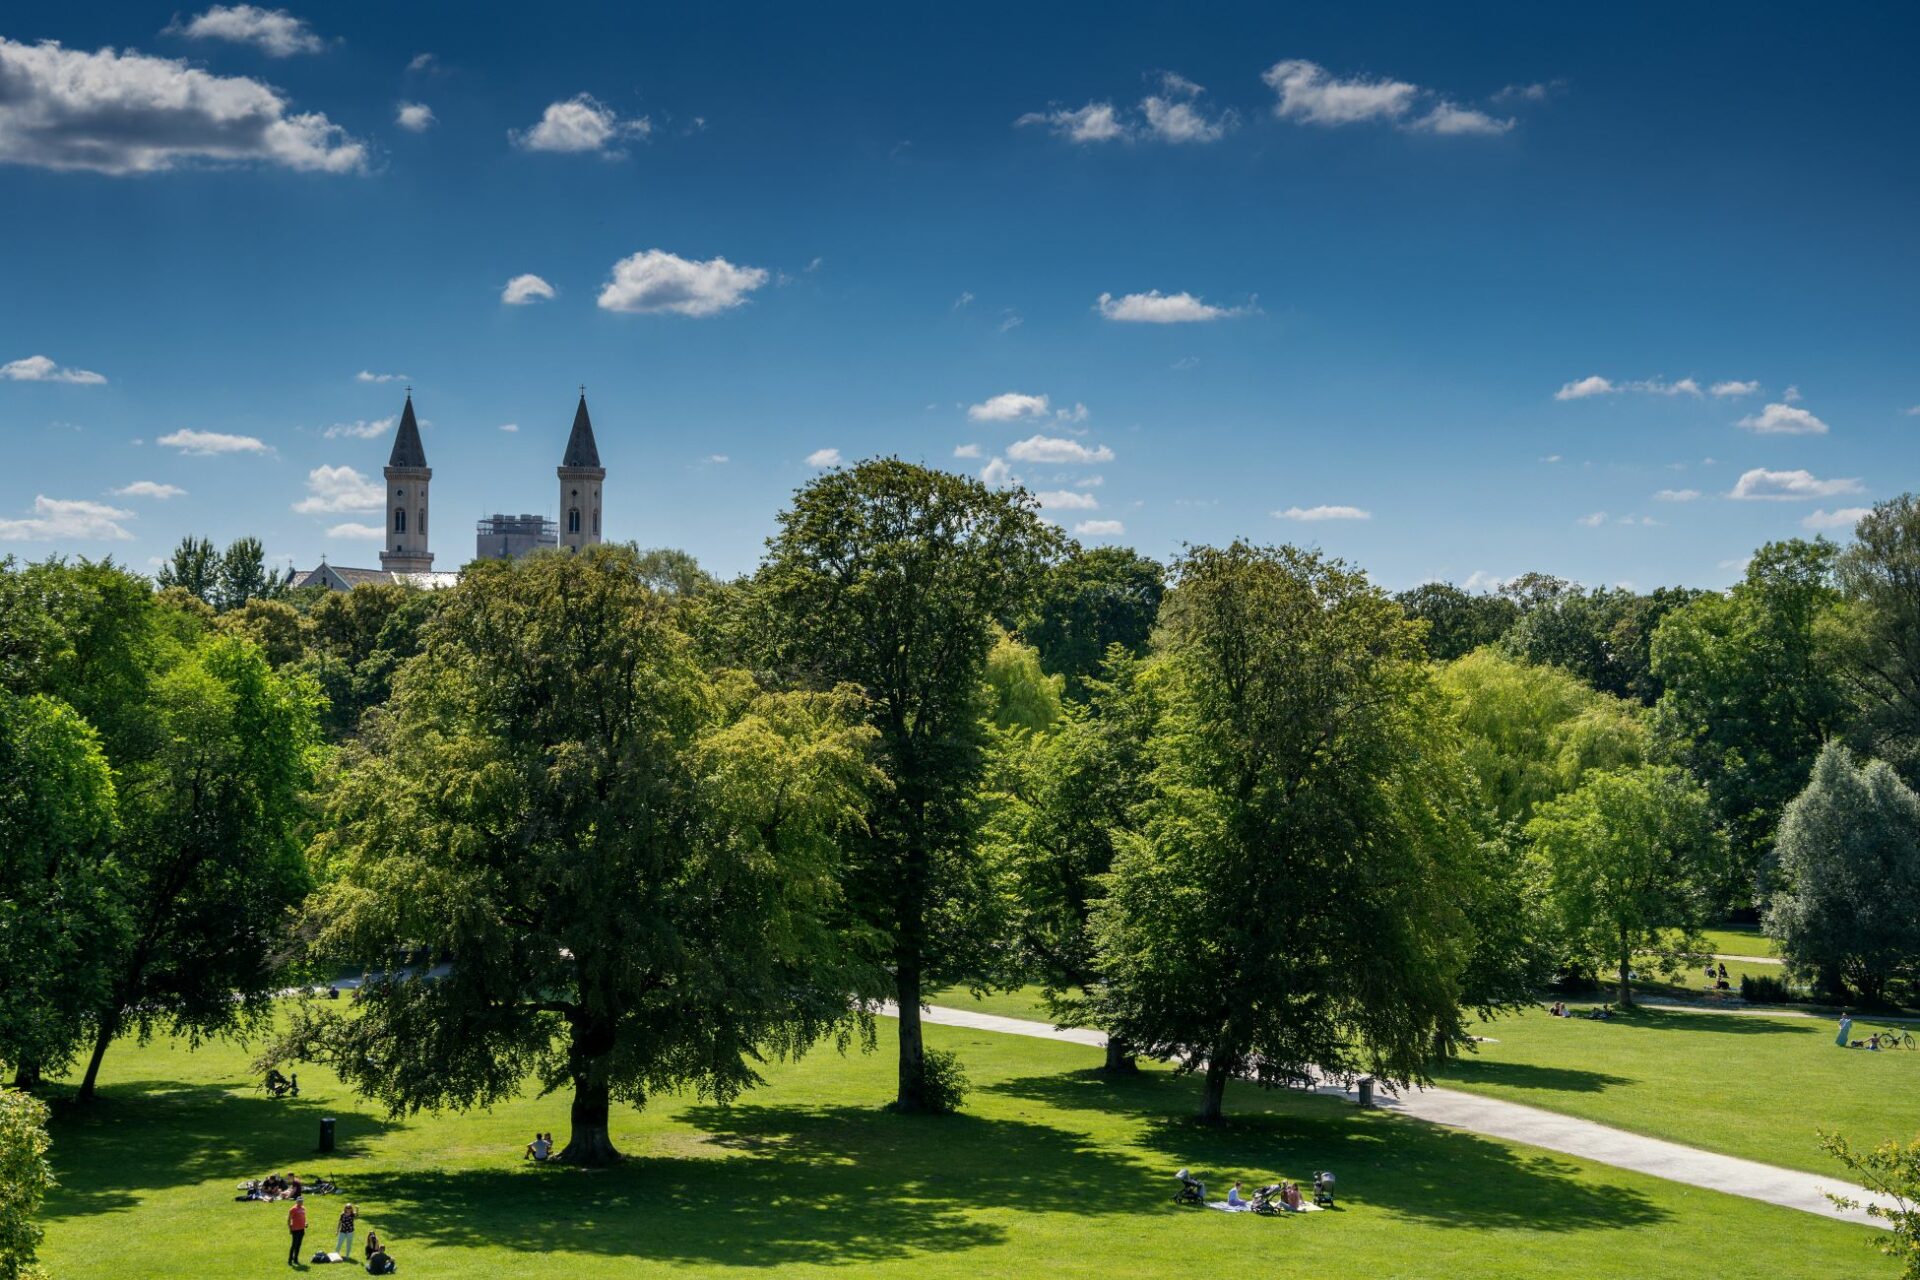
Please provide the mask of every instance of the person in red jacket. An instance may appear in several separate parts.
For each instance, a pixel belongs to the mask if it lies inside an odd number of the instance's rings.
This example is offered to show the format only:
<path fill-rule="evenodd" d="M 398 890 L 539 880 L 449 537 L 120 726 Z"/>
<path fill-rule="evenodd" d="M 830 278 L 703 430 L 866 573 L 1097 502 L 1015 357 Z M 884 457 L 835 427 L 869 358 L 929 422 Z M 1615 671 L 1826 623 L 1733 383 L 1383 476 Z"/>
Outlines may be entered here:
<path fill-rule="evenodd" d="M 298 1266 L 300 1251 L 307 1225 L 307 1213 L 302 1199 L 296 1197 L 288 1216 L 288 1227 L 290 1234 L 290 1245 L 288 1259 L 288 1266 Z"/>

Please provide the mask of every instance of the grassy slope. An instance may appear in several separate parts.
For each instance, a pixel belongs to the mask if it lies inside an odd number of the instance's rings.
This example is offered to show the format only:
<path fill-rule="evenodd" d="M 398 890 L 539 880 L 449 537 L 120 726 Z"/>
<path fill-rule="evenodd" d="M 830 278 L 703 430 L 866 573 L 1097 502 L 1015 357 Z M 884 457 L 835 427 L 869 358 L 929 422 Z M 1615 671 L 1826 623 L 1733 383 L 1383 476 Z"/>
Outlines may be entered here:
<path fill-rule="evenodd" d="M 963 987 L 944 988 L 930 994 L 925 998 L 931 1004 L 1000 1016 L 1051 1023 L 1051 1017 L 1039 985 L 1029 984 L 1013 991 L 984 993 L 976 996 Z"/>
<path fill-rule="evenodd" d="M 1441 1082 L 1727 1153 L 1822 1173 L 1836 1173 L 1836 1166 L 1818 1149 L 1816 1129 L 1837 1129 L 1861 1145 L 1891 1137 L 1913 1138 L 1920 1125 L 1920 1052 L 1854 1053 L 1834 1047 L 1835 1025 L 1824 1019 L 1756 1017 L 1649 1008 L 1608 1022 L 1554 1019 L 1537 1010 L 1482 1027 L 1495 1040 L 1444 1073 Z M 1863 1039 L 1880 1025 L 1856 1021 L 1853 1037 Z"/>
<path fill-rule="evenodd" d="M 960 1051 L 977 1085 L 966 1116 L 898 1118 L 881 1110 L 892 1076 L 890 1024 L 882 1023 L 881 1053 L 844 1059 L 828 1051 L 771 1071 L 772 1084 L 728 1111 L 677 1098 L 616 1115 L 615 1138 L 634 1159 L 609 1172 L 527 1166 L 518 1153 L 535 1128 L 564 1129 L 564 1101 L 527 1099 L 484 1113 L 388 1123 L 342 1095 L 321 1071 L 303 1071 L 303 1098 L 270 1103 L 249 1087 L 243 1051 L 118 1046 L 107 1060 L 105 1095 L 94 1113 L 57 1120 L 55 1162 L 63 1184 L 50 1203 L 45 1259 L 58 1277 L 213 1277 L 276 1272 L 286 1247 L 281 1207 L 231 1202 L 233 1181 L 274 1167 L 331 1173 L 361 1206 L 364 1224 L 391 1238 L 405 1276 L 525 1277 L 530 1267 L 566 1277 L 827 1273 L 915 1277 L 1112 1276 L 1119 1259 L 1130 1276 L 1292 1274 L 1325 1277 L 1635 1277 L 1670 1274 L 1678 1257 L 1690 1277 L 1811 1276 L 1872 1264 L 1868 1230 L 1591 1165 L 1316 1098 L 1235 1088 L 1228 1097 L 1236 1121 L 1215 1131 L 1191 1124 L 1195 1083 L 1156 1069 L 1116 1086 L 1090 1070 L 1099 1055 L 1089 1048 L 931 1027 L 930 1041 Z M 1170 1170 L 1186 1163 L 1216 1184 L 1335 1168 L 1346 1196 L 1340 1211 L 1286 1220 L 1256 1220 L 1170 1207 Z M 344 1150 L 326 1161 L 308 1155 L 320 1115 L 338 1116 Z M 319 1198 L 309 1246 L 329 1228 L 340 1200 Z"/>
<path fill-rule="evenodd" d="M 1778 954 L 1773 940 L 1767 937 L 1756 928 L 1737 926 L 1725 926 L 1703 931 L 1709 947 L 1714 953 L 1761 957 L 1774 957 Z"/>

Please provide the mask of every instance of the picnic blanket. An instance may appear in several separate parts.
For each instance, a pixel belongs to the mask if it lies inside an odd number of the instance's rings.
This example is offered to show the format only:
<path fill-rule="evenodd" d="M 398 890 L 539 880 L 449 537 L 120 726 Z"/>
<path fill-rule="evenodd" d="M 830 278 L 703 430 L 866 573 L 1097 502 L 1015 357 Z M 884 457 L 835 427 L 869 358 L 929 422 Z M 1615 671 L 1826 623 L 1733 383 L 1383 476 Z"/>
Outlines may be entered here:
<path fill-rule="evenodd" d="M 1224 1201 L 1205 1202 L 1207 1208 L 1219 1211 L 1233 1213 L 1249 1213 L 1253 1212 L 1251 1205 L 1241 1206 L 1233 1206 Z M 1285 1212 L 1318 1212 L 1323 1207 L 1308 1201 L 1304 1201 L 1297 1210 L 1289 1210 Z"/>

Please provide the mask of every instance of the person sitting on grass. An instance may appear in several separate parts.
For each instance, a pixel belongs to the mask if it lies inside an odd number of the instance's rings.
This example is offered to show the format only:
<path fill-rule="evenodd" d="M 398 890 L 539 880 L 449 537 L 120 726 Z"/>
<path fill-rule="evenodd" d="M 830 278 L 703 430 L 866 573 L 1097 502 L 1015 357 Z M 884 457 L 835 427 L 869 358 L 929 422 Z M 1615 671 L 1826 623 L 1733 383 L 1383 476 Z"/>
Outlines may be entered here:
<path fill-rule="evenodd" d="M 525 1150 L 525 1157 L 538 1162 L 545 1162 L 551 1154 L 551 1141 L 543 1134 L 537 1132 L 534 1140 L 528 1144 Z"/>
<path fill-rule="evenodd" d="M 393 1275 L 397 1266 L 376 1233 L 369 1232 L 365 1261 L 366 1272 L 375 1275 Z"/>
<path fill-rule="evenodd" d="M 1550 1007 L 1550 1016 L 1564 1018 L 1569 1016 L 1569 1012 L 1564 1002 L 1557 1001 Z"/>
<path fill-rule="evenodd" d="M 1281 1194 L 1281 1200 L 1291 1212 L 1299 1212 L 1302 1208 L 1302 1198 L 1300 1190 L 1295 1182 L 1288 1180 L 1283 1183 Z"/>
<path fill-rule="evenodd" d="M 1235 1181 L 1230 1188 L 1226 1202 L 1229 1209 L 1236 1210 L 1247 1210 L 1251 1208 L 1251 1204 L 1241 1195 L 1241 1185 L 1240 1181 Z"/>

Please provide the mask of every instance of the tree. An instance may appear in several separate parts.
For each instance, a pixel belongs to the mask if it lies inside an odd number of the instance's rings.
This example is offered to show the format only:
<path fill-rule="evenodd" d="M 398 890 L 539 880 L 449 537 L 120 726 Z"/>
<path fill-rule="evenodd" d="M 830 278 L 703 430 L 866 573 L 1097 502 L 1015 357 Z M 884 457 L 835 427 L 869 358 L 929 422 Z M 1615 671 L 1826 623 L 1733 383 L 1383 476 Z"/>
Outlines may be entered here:
<path fill-rule="evenodd" d="M 1831 574 L 1835 547 L 1824 540 L 1792 541 L 1764 545 L 1750 562 L 1744 580 L 1724 595 L 1708 595 L 1672 612 L 1661 623 L 1652 642 L 1653 671 L 1666 687 L 1655 709 L 1655 730 L 1668 758 L 1685 768 L 1709 791 L 1716 821 L 1729 832 L 1733 850 L 1728 881 L 1713 890 L 1721 900 L 1765 898 L 1764 865 L 1781 812 L 1802 789 L 1823 742 L 1844 723 L 1846 706 L 1828 636 L 1839 605 Z"/>
<path fill-rule="evenodd" d="M 210 539 L 188 536 L 183 538 L 172 554 L 168 563 L 160 566 L 155 579 L 160 588 L 176 587 L 212 606 L 219 594 L 221 561 Z"/>
<path fill-rule="evenodd" d="M 1839 585 L 1849 607 L 1843 624 L 1835 629 L 1842 681 L 1857 717 L 1854 734 L 1867 752 L 1891 763 L 1911 786 L 1920 786 L 1920 498 L 1907 494 L 1879 504 L 1855 526 L 1855 542 L 1839 555 L 1836 566 Z"/>
<path fill-rule="evenodd" d="M 422 629 L 437 607 L 437 593 L 397 584 L 361 584 L 348 592 L 327 592 L 310 606 L 303 632 L 307 649 L 297 668 L 314 679 L 327 697 L 324 725 L 328 738 L 337 742 L 353 734 L 366 710 L 388 700 L 394 675 L 400 665 L 419 651 Z"/>
<path fill-rule="evenodd" d="M 1097 1006 L 1104 1026 L 1141 1050 L 1206 1073 L 1202 1117 L 1218 1120 L 1227 1079 L 1244 1073 L 1268 1085 L 1302 1080 L 1313 1068 L 1406 1081 L 1422 1077 L 1440 1045 L 1462 1038 L 1461 980 L 1473 952 L 1461 903 L 1479 892 L 1471 873 L 1470 781 L 1453 748 L 1444 702 L 1433 685 L 1417 626 L 1359 573 L 1309 551 L 1236 545 L 1192 550 L 1181 563 L 1163 623 L 1164 700 L 1151 731 L 1151 792 L 1120 836 L 1094 919 L 1105 983 Z"/>
<path fill-rule="evenodd" d="M 35 1220 L 46 1193 L 55 1183 L 46 1155 L 50 1143 L 46 1134 L 47 1108 L 42 1102 L 19 1092 L 0 1090 L 0 1280 L 45 1280 L 45 1272 L 35 1264 L 36 1251 L 44 1233 Z"/>
<path fill-rule="evenodd" d="M 259 648 L 269 665 L 277 669 L 304 657 L 310 626 L 297 609 L 281 600 L 253 598 L 220 616 L 215 625 L 221 631 L 246 638 Z"/>
<path fill-rule="evenodd" d="M 925 988 L 975 978 L 992 964 L 995 900 L 975 838 L 976 796 L 982 778 L 986 712 L 983 677 L 995 625 L 1007 626 L 1024 613 L 1061 540 L 1022 490 L 996 492 L 971 479 L 882 458 L 826 473 L 796 494 L 756 580 L 757 633 L 766 639 L 772 664 L 803 686 L 825 689 L 847 682 L 864 689 L 886 786 L 874 795 L 866 832 L 854 841 L 847 881 L 849 910 L 860 933 L 874 942 L 874 963 L 888 968 L 899 1011 L 899 1110 L 920 1111 L 932 1104 L 919 1014 Z"/>
<path fill-rule="evenodd" d="M 992 694 L 992 720 L 998 729 L 1019 728 L 1040 733 L 1054 726 L 1063 713 L 1062 692 L 1065 677 L 1047 674 L 1042 667 L 1039 654 L 1031 647 L 1002 632 L 989 652 L 985 675 Z"/>
<path fill-rule="evenodd" d="M 1075 548 L 1045 573 L 1032 618 L 1022 629 L 1024 637 L 1038 649 L 1047 672 L 1065 676 L 1067 696 L 1077 700 L 1085 698 L 1089 681 L 1099 675 L 1110 647 L 1117 644 L 1131 656 L 1144 655 L 1164 591 L 1165 570 L 1158 562 L 1123 547 Z"/>
<path fill-rule="evenodd" d="M 1821 1147 L 1841 1163 L 1857 1182 L 1893 1202 L 1861 1204 L 1856 1198 L 1828 1193 L 1828 1197 L 1839 1209 L 1865 1209 L 1868 1215 L 1888 1223 L 1887 1233 L 1875 1233 L 1874 1242 L 1879 1251 L 1901 1263 L 1903 1280 L 1920 1280 L 1920 1136 L 1905 1144 L 1890 1139 L 1869 1151 L 1855 1151 L 1842 1135 L 1822 1131 Z"/>
<path fill-rule="evenodd" d="M 1599 970 L 1609 963 L 1617 967 L 1619 1004 L 1632 1005 L 1631 975 L 1636 956 L 1652 952 L 1658 964 L 1672 968 L 1681 956 L 1698 950 L 1694 938 L 1708 908 L 1707 886 L 1712 883 L 1722 851 L 1722 839 L 1712 825 L 1706 794 L 1679 771 L 1662 765 L 1591 772 L 1576 790 L 1541 804 L 1525 829 L 1544 874 L 1546 904 L 1559 926 L 1570 954 Z"/>
<path fill-rule="evenodd" d="M 672 620 L 672 601 L 645 585 L 631 549 L 600 546 L 578 555 L 477 562 L 444 597 L 419 654 L 397 677 L 392 703 L 370 715 L 348 758 L 316 848 L 329 880 L 309 909 L 318 955 L 370 965 L 415 948 L 454 958 L 448 975 L 373 974 L 350 1016 L 312 1005 L 277 1053 L 318 1058 L 394 1112 L 490 1105 L 516 1094 L 530 1073 L 544 1092 L 571 1089 L 571 1131 L 561 1161 L 592 1166 L 618 1159 L 608 1126 L 614 1098 L 642 1106 L 651 1092 L 687 1087 L 724 1102 L 758 1081 L 754 1065 L 769 1055 L 794 1055 L 849 1018 L 849 994 L 858 984 L 842 940 L 832 932 L 841 840 L 857 823 L 870 772 L 857 692 L 766 693 L 745 673 L 704 673 Z"/>
<path fill-rule="evenodd" d="M 243 537 L 231 543 L 220 558 L 216 594 L 211 602 L 222 613 L 238 608 L 254 599 L 273 600 L 283 596 L 291 586 L 293 571 L 291 567 L 277 571 L 266 569 L 263 545 L 255 537 Z"/>
<path fill-rule="evenodd" d="M 1498 643 L 1519 618 L 1519 609 L 1513 600 L 1499 594 L 1471 593 L 1449 583 L 1428 582 L 1394 596 L 1407 616 L 1427 624 L 1422 642 L 1429 656 L 1436 661 L 1452 661 L 1484 646 Z"/>
<path fill-rule="evenodd" d="M 116 909 L 111 854 L 116 823 L 115 794 L 110 770 L 93 731 L 68 705 L 42 694 L 21 698 L 0 690 L 0 974 L 0 1061 L 14 1065 L 16 1088 L 36 1088 L 43 1073 L 64 1071 L 86 1036 L 86 1018 L 106 996 L 108 957 L 114 953 L 123 922 Z"/>
<path fill-rule="evenodd" d="M 1837 997 L 1848 987 L 1870 1002 L 1882 1000 L 1889 979 L 1913 970 L 1920 951 L 1920 798 L 1887 763 L 1876 761 L 1857 767 L 1848 748 L 1836 742 L 1823 749 L 1804 791 L 1786 809 L 1774 846 L 1783 888 L 1774 898 L 1764 923 L 1791 969 Z"/>
<path fill-rule="evenodd" d="M 638 571 L 643 582 L 657 592 L 683 597 L 695 597 L 713 590 L 719 585 L 716 579 L 702 568 L 690 553 L 673 548 L 658 548 L 638 552 Z"/>

